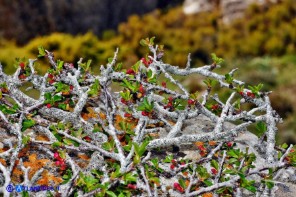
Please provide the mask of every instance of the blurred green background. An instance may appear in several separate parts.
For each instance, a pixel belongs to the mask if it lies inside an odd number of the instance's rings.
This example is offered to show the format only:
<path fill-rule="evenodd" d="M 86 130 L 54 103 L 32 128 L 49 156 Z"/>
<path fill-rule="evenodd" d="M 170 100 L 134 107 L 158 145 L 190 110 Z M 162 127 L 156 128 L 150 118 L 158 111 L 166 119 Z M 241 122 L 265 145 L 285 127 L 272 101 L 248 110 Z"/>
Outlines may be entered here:
<path fill-rule="evenodd" d="M 62 59 L 67 62 L 77 62 L 80 57 L 93 60 L 93 71 L 98 72 L 100 65 L 106 63 L 108 58 L 113 56 L 116 47 L 120 48 L 119 59 L 127 67 L 132 65 L 147 53 L 147 50 L 139 45 L 140 39 L 148 37 L 156 36 L 156 42 L 164 45 L 165 51 L 164 61 L 173 65 L 185 67 L 188 53 L 192 53 L 192 65 L 196 67 L 211 63 L 210 54 L 213 52 L 225 59 L 223 66 L 218 72 L 224 74 L 234 68 L 240 68 L 235 77 L 253 85 L 264 83 L 264 90 L 272 90 L 271 100 L 274 107 L 284 119 L 284 123 L 279 125 L 278 142 L 296 143 L 296 0 L 267 1 L 260 1 L 264 4 L 244 3 L 247 1 L 237 1 L 236 5 L 229 5 L 227 0 L 200 1 L 190 0 L 133 0 L 129 1 L 121 0 L 108 1 L 98 0 L 72 0 L 50 1 L 42 0 L 14 1 L 0 0 L 0 15 L 8 17 L 0 17 L 0 60 L 6 73 L 13 73 L 15 69 L 15 57 L 33 58 L 37 57 L 37 47 L 41 45 L 47 49 L 54 52 L 56 59 Z M 201 78 L 197 76 L 192 76 L 182 80 L 191 92 L 202 89 Z M 48 66 L 45 62 L 39 61 L 36 68 L 40 73 L 44 73 Z M 188 14 L 187 8 L 193 9 L 193 13 Z"/>

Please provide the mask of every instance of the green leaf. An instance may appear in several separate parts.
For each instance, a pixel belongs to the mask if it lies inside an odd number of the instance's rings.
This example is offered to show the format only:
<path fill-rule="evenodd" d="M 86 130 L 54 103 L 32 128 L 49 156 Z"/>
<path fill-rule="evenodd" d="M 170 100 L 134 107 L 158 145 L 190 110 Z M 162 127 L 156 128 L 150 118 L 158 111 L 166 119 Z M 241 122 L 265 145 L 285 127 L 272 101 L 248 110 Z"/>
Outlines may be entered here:
<path fill-rule="evenodd" d="M 88 90 L 88 95 L 93 96 L 97 96 L 99 94 L 100 86 L 98 79 L 95 79 L 95 81 L 90 88 L 89 92 Z"/>
<path fill-rule="evenodd" d="M 129 173 L 124 174 L 123 179 L 125 180 L 123 181 L 130 182 L 136 182 L 137 180 L 137 175 L 136 174 L 132 174 L 131 172 Z"/>
<path fill-rule="evenodd" d="M 223 58 L 221 58 L 217 57 L 215 53 L 211 53 L 211 55 L 212 59 L 215 64 L 220 64 L 224 61 Z"/>
<path fill-rule="evenodd" d="M 39 55 L 38 53 L 38 58 L 45 56 L 46 54 L 45 50 L 43 46 L 39 46 L 38 49 Z"/>
<path fill-rule="evenodd" d="M 183 179 L 179 179 L 178 181 L 180 185 L 184 190 L 186 187 L 185 181 Z"/>
<path fill-rule="evenodd" d="M 237 158 L 239 157 L 235 150 L 233 149 L 232 149 L 228 151 L 227 154 L 232 157 Z"/>
<path fill-rule="evenodd" d="M 217 170 L 218 170 L 219 166 L 219 165 L 217 161 L 213 159 L 212 161 L 211 159 L 211 166 Z"/>
<path fill-rule="evenodd" d="M 44 94 L 44 96 L 46 100 L 50 100 L 52 96 L 51 97 L 51 93 L 47 92 Z"/>
<path fill-rule="evenodd" d="M 33 127 L 36 123 L 33 119 L 25 119 L 24 121 L 23 119 L 22 126 L 21 132 L 22 130 L 22 132 L 29 128 Z"/>
<path fill-rule="evenodd" d="M 261 134 L 262 134 L 266 132 L 267 131 L 267 127 L 265 123 L 261 121 L 256 124 L 256 128 L 260 135 Z"/>
<path fill-rule="evenodd" d="M 225 77 L 225 81 L 230 84 L 233 82 L 233 78 L 230 74 L 226 74 Z"/>
<path fill-rule="evenodd" d="M 53 102 L 57 102 L 62 100 L 62 96 L 58 95 L 55 95 L 53 98 Z"/>
<path fill-rule="evenodd" d="M 202 182 L 205 183 L 206 186 L 212 186 L 213 184 L 211 180 L 207 179 Z"/>
<path fill-rule="evenodd" d="M 173 155 L 167 155 L 165 159 L 162 161 L 166 163 L 171 163 L 172 158 L 173 160 Z"/>
<path fill-rule="evenodd" d="M 28 136 L 23 136 L 22 140 L 22 144 L 25 145 L 30 141 L 30 137 Z"/>
<path fill-rule="evenodd" d="M 136 74 L 139 70 L 139 69 L 141 61 L 139 61 L 135 63 L 132 67 L 132 68 L 135 72 Z"/>
<path fill-rule="evenodd" d="M 114 197 L 118 197 L 117 196 L 114 192 L 110 191 L 106 191 L 106 194 L 108 194 L 108 196 Z"/>
<path fill-rule="evenodd" d="M 286 149 L 288 148 L 288 144 L 285 143 L 281 145 L 281 148 Z"/>
<path fill-rule="evenodd" d="M 140 41 L 140 45 L 145 46 L 146 46 L 150 43 L 146 41 L 148 40 L 142 39 Z"/>
<path fill-rule="evenodd" d="M 64 62 L 65 61 L 57 60 L 57 69 L 58 71 L 62 70 Z"/>
<path fill-rule="evenodd" d="M 155 36 L 153 37 L 151 37 L 149 41 L 150 46 L 151 45 L 154 45 Z"/>

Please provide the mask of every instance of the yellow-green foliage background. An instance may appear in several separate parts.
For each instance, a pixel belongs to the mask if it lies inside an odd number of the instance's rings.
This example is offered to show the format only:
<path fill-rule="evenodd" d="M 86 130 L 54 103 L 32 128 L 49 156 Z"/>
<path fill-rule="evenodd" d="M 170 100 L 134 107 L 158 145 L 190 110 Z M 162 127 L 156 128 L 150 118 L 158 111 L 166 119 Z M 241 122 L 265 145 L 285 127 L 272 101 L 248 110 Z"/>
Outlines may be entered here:
<path fill-rule="evenodd" d="M 111 30 L 105 31 L 100 38 L 91 33 L 75 36 L 67 34 L 57 33 L 42 37 L 38 37 L 30 41 L 27 45 L 20 47 L 11 42 L 0 40 L 0 60 L 4 66 L 6 72 L 11 73 L 15 70 L 13 66 L 15 57 L 35 58 L 37 54 L 37 47 L 41 45 L 48 50 L 55 52 L 56 59 L 62 59 L 67 62 L 76 62 L 82 57 L 93 60 L 93 70 L 98 71 L 100 65 L 106 63 L 108 57 L 112 57 L 117 46 L 120 50 L 119 60 L 124 62 L 125 67 L 129 67 L 147 53 L 147 49 L 140 46 L 139 42 L 141 38 L 156 36 L 156 42 L 165 45 L 165 51 L 164 62 L 184 67 L 186 63 L 188 53 L 192 53 L 192 65 L 197 66 L 210 63 L 210 53 L 214 52 L 219 56 L 225 58 L 226 62 L 219 72 L 224 73 L 235 67 L 239 67 L 237 77 L 251 84 L 263 83 L 266 90 L 273 90 L 274 92 L 271 97 L 273 105 L 285 119 L 285 123 L 280 126 L 280 141 L 296 142 L 296 43 L 296 5 L 294 0 L 287 0 L 277 4 L 273 4 L 263 7 L 253 5 L 248 8 L 244 18 L 238 19 L 227 25 L 222 23 L 221 14 L 218 9 L 211 12 L 206 12 L 193 15 L 184 15 L 180 6 L 166 11 L 157 10 L 141 17 L 134 15 L 129 17 L 128 21 L 119 25 L 117 33 Z M 48 68 L 45 63 L 40 62 L 37 69 L 43 72 Z M 188 87 L 192 90 L 197 88 L 192 85 Z"/>

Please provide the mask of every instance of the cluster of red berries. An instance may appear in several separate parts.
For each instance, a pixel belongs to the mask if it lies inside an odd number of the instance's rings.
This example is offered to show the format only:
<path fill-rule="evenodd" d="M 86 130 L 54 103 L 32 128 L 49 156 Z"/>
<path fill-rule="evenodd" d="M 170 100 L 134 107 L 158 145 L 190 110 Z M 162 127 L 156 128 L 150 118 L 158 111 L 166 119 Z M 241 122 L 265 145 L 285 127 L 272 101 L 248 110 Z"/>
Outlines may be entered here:
<path fill-rule="evenodd" d="M 211 110 L 213 111 L 217 111 L 220 107 L 220 105 L 219 104 L 215 104 L 211 106 Z"/>
<path fill-rule="evenodd" d="M 55 160 L 56 159 L 55 163 L 58 167 L 59 165 L 61 170 L 65 170 L 66 169 L 66 165 L 65 160 L 61 158 L 58 152 L 55 152 L 54 155 Z"/>
<path fill-rule="evenodd" d="M 19 65 L 21 69 L 21 73 L 23 73 L 19 75 L 19 79 L 25 79 L 26 77 L 24 73 L 25 68 L 26 66 L 24 62 L 20 62 Z"/>
<path fill-rule="evenodd" d="M 48 80 L 49 84 L 53 84 L 55 82 L 54 75 L 50 73 L 48 75 L 49 82 Z"/>
<path fill-rule="evenodd" d="M 167 109 L 168 108 L 172 110 L 173 108 L 173 98 L 171 97 L 169 97 L 168 100 L 169 101 L 167 105 L 164 106 L 164 109 Z"/>
<path fill-rule="evenodd" d="M 246 94 L 247 96 L 253 99 L 255 98 L 255 94 L 251 92 L 248 91 Z M 241 91 L 241 92 L 238 93 L 243 97 L 245 96 L 245 93 Z"/>
<path fill-rule="evenodd" d="M 197 148 L 199 149 L 200 153 L 200 154 L 202 157 L 206 155 L 207 153 L 207 149 L 203 146 L 205 145 L 198 145 Z"/>
<path fill-rule="evenodd" d="M 174 189 L 175 189 L 182 193 L 184 192 L 184 188 L 182 188 L 180 184 L 175 182 L 173 185 Z"/>
<path fill-rule="evenodd" d="M 179 165 L 175 159 L 172 159 L 171 162 L 170 169 L 173 170 L 177 167 L 179 166 Z M 180 166 L 184 166 L 186 164 L 183 160 L 180 164 L 182 165 Z"/>
<path fill-rule="evenodd" d="M 152 60 L 150 60 L 152 59 L 148 60 L 145 58 L 141 58 L 141 62 L 147 67 L 152 63 Z"/>

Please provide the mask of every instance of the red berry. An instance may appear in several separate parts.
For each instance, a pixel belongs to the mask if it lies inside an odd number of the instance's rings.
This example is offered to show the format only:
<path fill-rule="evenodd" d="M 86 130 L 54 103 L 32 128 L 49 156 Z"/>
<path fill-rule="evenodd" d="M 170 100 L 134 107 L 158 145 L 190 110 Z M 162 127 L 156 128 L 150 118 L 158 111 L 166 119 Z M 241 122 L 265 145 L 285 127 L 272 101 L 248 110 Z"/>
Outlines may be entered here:
<path fill-rule="evenodd" d="M 195 100 L 189 99 L 188 101 L 188 105 L 194 105 L 195 102 L 193 101 Z"/>
<path fill-rule="evenodd" d="M 218 110 L 219 106 L 218 104 L 214 104 L 216 105 L 212 105 L 211 109 L 214 110 Z"/>
<path fill-rule="evenodd" d="M 216 175 L 218 172 L 215 168 L 211 168 L 211 170 L 212 174 Z"/>
<path fill-rule="evenodd" d="M 92 140 L 89 136 L 85 136 L 83 139 L 89 142 Z"/>
<path fill-rule="evenodd" d="M 148 112 L 144 111 L 142 111 L 142 115 L 144 116 L 148 116 L 150 114 Z"/>
<path fill-rule="evenodd" d="M 144 94 L 145 92 L 145 90 L 142 85 L 140 85 L 139 90 L 140 93 Z"/>
<path fill-rule="evenodd" d="M 184 192 L 184 190 L 180 185 L 179 183 L 174 183 L 174 185 L 173 185 L 175 189 L 181 192 Z"/>
<path fill-rule="evenodd" d="M 48 108 L 51 108 L 51 104 L 47 103 L 49 104 L 46 104 L 47 109 Z"/>
<path fill-rule="evenodd" d="M 25 79 L 27 77 L 23 74 L 21 74 L 20 76 L 19 74 L 19 79 Z"/>
<path fill-rule="evenodd" d="M 241 91 L 238 93 L 242 96 L 245 94 L 243 93 L 245 92 Z"/>
<path fill-rule="evenodd" d="M 125 104 L 127 104 L 127 101 L 123 98 L 121 98 L 121 102 Z"/>
<path fill-rule="evenodd" d="M 74 86 L 70 85 L 70 91 L 73 91 L 73 87 Z"/>
<path fill-rule="evenodd" d="M 175 166 L 174 164 L 171 164 L 170 167 L 171 170 L 174 170 Z"/>
<path fill-rule="evenodd" d="M 136 189 L 136 185 L 134 184 L 129 184 L 126 186 L 130 189 L 136 190 L 134 189 Z"/>
<path fill-rule="evenodd" d="M 58 166 L 62 165 L 61 164 L 61 161 L 59 160 L 54 163 Z"/>
<path fill-rule="evenodd" d="M 126 114 L 125 112 L 124 117 L 128 118 L 132 116 L 131 114 L 127 113 Z"/>
<path fill-rule="evenodd" d="M 253 98 L 255 98 L 255 94 L 251 93 L 252 92 L 247 92 L 247 96 Z"/>
<path fill-rule="evenodd" d="M 54 158 L 56 159 L 60 158 L 59 154 L 56 152 L 54 154 Z"/>
<path fill-rule="evenodd" d="M 167 107 L 172 107 L 172 103 L 170 101 L 167 105 Z"/>
<path fill-rule="evenodd" d="M 50 81 L 49 79 L 49 84 L 52 84 L 56 81 L 52 79 Z"/>
<path fill-rule="evenodd" d="M 172 102 L 174 100 L 172 99 L 174 98 L 170 97 L 168 98 L 169 102 Z"/>
<path fill-rule="evenodd" d="M 227 146 L 230 147 L 232 147 L 233 144 L 231 142 L 227 142 Z"/>
<path fill-rule="evenodd" d="M 24 69 L 25 67 L 25 63 L 24 62 L 20 62 L 19 67 L 20 65 L 21 69 Z"/>
<path fill-rule="evenodd" d="M 69 63 L 69 68 L 74 68 L 74 67 L 73 63 Z"/>
<path fill-rule="evenodd" d="M 53 75 L 49 73 L 48 76 L 48 78 L 53 79 L 55 77 Z"/>
<path fill-rule="evenodd" d="M 162 82 L 162 87 L 166 88 L 166 82 Z"/>
<path fill-rule="evenodd" d="M 176 164 L 176 160 L 174 158 L 173 160 L 172 158 L 171 163 Z"/>
<path fill-rule="evenodd" d="M 134 70 L 130 69 L 129 68 L 126 72 L 126 74 L 134 75 L 135 74 Z"/>

